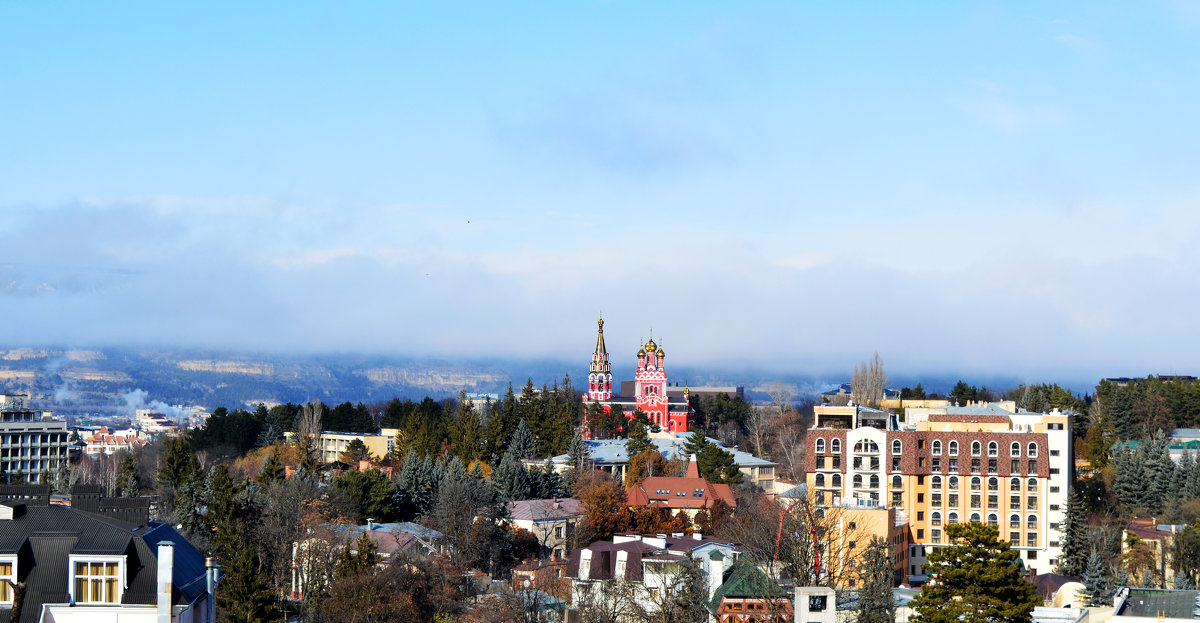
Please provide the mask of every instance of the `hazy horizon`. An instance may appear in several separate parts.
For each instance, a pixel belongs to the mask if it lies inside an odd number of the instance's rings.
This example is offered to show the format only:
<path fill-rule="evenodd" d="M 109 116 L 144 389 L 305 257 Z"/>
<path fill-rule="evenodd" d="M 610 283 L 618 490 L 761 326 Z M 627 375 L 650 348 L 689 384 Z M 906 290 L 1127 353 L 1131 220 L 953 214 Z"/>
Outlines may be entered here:
<path fill-rule="evenodd" d="M 613 361 L 621 366 L 652 333 L 677 369 L 756 369 L 811 377 L 846 371 L 878 350 L 893 377 L 1015 378 L 1034 382 L 1197 371 L 1200 238 L 1200 126 L 1191 122 L 1200 96 L 1200 4 L 1166 1 L 1135 5 L 1087 3 L 868 7 L 766 4 L 732 6 L 603 2 L 532 6 L 266 5 L 0 6 L 0 52 L 13 61 L 0 70 L 0 290 L 7 312 L 0 334 L 3 345 L 142 346 L 275 353 L 384 353 L 417 358 L 577 361 L 572 378 L 583 376 L 601 312 Z"/>

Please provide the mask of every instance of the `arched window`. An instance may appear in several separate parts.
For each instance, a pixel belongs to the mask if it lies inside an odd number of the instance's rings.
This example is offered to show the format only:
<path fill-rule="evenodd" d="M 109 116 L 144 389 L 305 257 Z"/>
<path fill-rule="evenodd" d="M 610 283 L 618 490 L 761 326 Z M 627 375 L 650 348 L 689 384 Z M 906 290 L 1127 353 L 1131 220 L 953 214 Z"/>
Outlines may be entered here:
<path fill-rule="evenodd" d="M 974 441 L 971 445 L 971 456 L 981 456 L 982 445 L 979 441 Z"/>
<path fill-rule="evenodd" d="M 892 446 L 891 451 L 893 455 L 898 455 L 902 454 L 902 443 L 899 439 L 892 441 Z"/>
<path fill-rule="evenodd" d="M 870 454 L 879 452 L 878 444 L 871 440 L 859 440 L 854 447 L 854 453 L 865 453 Z"/>
<path fill-rule="evenodd" d="M 902 489 L 902 478 L 899 474 L 892 477 L 892 488 L 898 489 Z"/>
<path fill-rule="evenodd" d="M 936 490 L 940 490 L 942 487 L 942 478 L 939 476 L 933 476 L 931 480 L 931 485 L 932 489 Z"/>
<path fill-rule="evenodd" d="M 838 488 L 842 488 L 842 478 L 840 474 L 834 474 L 831 479 L 832 487 Z"/>
<path fill-rule="evenodd" d="M 994 477 L 990 477 L 988 480 L 988 490 L 993 491 L 998 490 L 999 486 L 999 482 L 998 478 Z"/>
<path fill-rule="evenodd" d="M 940 456 L 942 452 L 942 442 L 939 440 L 933 440 L 931 445 L 931 449 L 932 455 L 936 456 Z"/>
<path fill-rule="evenodd" d="M 1027 479 L 1027 488 L 1029 492 L 1036 492 L 1038 487 L 1038 483 L 1036 478 L 1031 477 Z"/>
<path fill-rule="evenodd" d="M 972 491 L 979 491 L 981 488 L 981 478 L 977 477 L 972 477 L 970 484 Z"/>
<path fill-rule="evenodd" d="M 957 441 L 950 441 L 948 447 L 948 452 L 949 456 L 958 456 L 958 451 L 959 449 Z"/>
<path fill-rule="evenodd" d="M 948 481 L 948 488 L 952 491 L 957 491 L 959 487 L 959 478 L 956 476 L 951 476 Z"/>
<path fill-rule="evenodd" d="M 990 513 L 988 516 L 988 524 L 992 526 L 998 526 L 998 515 L 995 513 Z"/>
<path fill-rule="evenodd" d="M 947 519 L 947 523 L 954 524 L 958 523 L 959 516 L 957 512 L 949 512 Z"/>
<path fill-rule="evenodd" d="M 936 511 L 931 513 L 931 525 L 936 527 L 941 525 L 941 513 Z"/>
<path fill-rule="evenodd" d="M 1036 515 L 1031 514 L 1027 516 L 1026 522 L 1026 526 L 1028 530 L 1037 530 L 1037 519 Z"/>
<path fill-rule="evenodd" d="M 852 486 L 855 488 L 862 488 L 862 476 L 857 474 L 852 477 Z"/>
<path fill-rule="evenodd" d="M 1010 488 L 1011 492 L 1015 493 L 1019 492 L 1021 487 L 1021 483 L 1019 478 L 1014 477 L 1010 481 Z"/>
<path fill-rule="evenodd" d="M 815 453 L 824 453 L 826 448 L 825 439 L 821 438 L 817 438 L 815 442 Z"/>
<path fill-rule="evenodd" d="M 869 487 L 873 489 L 879 489 L 880 483 L 879 476 L 874 474 L 870 476 L 869 483 Z"/>
<path fill-rule="evenodd" d="M 815 487 L 825 487 L 825 477 L 823 473 L 817 473 L 815 477 Z"/>
<path fill-rule="evenodd" d="M 1035 442 L 1030 442 L 1027 447 L 1027 456 L 1030 458 L 1037 458 L 1038 454 L 1038 448 Z"/>
<path fill-rule="evenodd" d="M 830 443 L 831 453 L 836 454 L 841 453 L 841 439 L 832 439 Z"/>
<path fill-rule="evenodd" d="M 988 457 L 998 457 L 998 446 L 997 442 L 991 441 L 988 445 Z"/>
<path fill-rule="evenodd" d="M 1010 453 L 1012 457 L 1020 457 L 1020 442 L 1012 442 L 1010 449 Z"/>
<path fill-rule="evenodd" d="M 1021 523 L 1021 517 L 1017 514 L 1012 514 L 1010 517 L 1010 529 L 1020 529 Z"/>
<path fill-rule="evenodd" d="M 979 522 L 981 521 L 981 517 L 979 513 L 972 513 L 970 516 L 970 522 Z"/>

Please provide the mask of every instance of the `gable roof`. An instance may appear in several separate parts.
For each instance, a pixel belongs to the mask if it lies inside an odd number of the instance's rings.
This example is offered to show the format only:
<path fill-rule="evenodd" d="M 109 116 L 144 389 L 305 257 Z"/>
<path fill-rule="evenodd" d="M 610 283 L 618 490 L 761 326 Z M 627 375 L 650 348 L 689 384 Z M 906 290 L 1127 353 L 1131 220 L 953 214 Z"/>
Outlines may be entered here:
<path fill-rule="evenodd" d="M 724 582 L 717 588 L 708 605 L 709 611 L 716 612 L 725 598 L 755 598 L 759 599 L 788 598 L 789 593 L 772 580 L 755 565 L 747 561 L 739 560 L 730 567 L 726 569 L 723 575 Z"/>
<path fill-rule="evenodd" d="M 554 498 L 550 499 L 519 500 L 508 503 L 507 508 L 513 520 L 548 521 L 553 521 L 581 517 L 583 513 L 583 505 L 580 500 L 572 498 Z"/>
<path fill-rule="evenodd" d="M 645 506 L 653 508 L 688 509 L 711 508 L 719 499 L 731 508 L 736 507 L 736 498 L 731 487 L 724 484 L 714 484 L 701 477 L 649 477 L 626 491 L 626 504 L 633 506 Z"/>
<path fill-rule="evenodd" d="M 155 522 L 142 526 L 56 504 L 43 506 L 26 505 L 9 520 L 0 520 L 0 554 L 18 555 L 18 580 L 27 583 L 20 620 L 24 622 L 37 622 L 44 604 L 69 603 L 69 557 L 73 555 L 109 555 L 126 557 L 126 587 L 122 596 L 122 604 L 155 604 L 157 600 L 157 545 L 166 541 L 174 545 L 173 604 L 193 603 L 206 592 L 204 556 L 167 524 Z M 0 610 L 5 613 L 11 611 L 9 607 Z"/>

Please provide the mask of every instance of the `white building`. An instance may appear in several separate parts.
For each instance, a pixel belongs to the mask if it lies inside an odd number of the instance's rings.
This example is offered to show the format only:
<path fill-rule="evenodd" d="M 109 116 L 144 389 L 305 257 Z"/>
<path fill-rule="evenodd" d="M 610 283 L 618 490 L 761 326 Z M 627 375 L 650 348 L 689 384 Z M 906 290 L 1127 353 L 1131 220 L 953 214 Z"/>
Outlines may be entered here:
<path fill-rule="evenodd" d="M 0 469 L 11 483 L 38 483 L 43 470 L 54 472 L 62 461 L 67 460 L 68 435 L 66 419 L 53 417 L 50 411 L 27 409 L 28 394 L 0 394 Z"/>

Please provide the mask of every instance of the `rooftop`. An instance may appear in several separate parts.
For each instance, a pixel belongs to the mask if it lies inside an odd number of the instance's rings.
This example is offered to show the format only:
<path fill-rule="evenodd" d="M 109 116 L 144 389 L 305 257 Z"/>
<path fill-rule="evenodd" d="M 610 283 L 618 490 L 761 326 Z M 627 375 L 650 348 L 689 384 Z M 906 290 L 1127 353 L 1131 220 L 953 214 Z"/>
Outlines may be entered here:
<path fill-rule="evenodd" d="M 1200 619 L 1200 606 L 1197 602 L 1200 597 L 1200 591 L 1190 591 L 1132 588 L 1113 616 L 1146 617 L 1176 619 Z"/>

